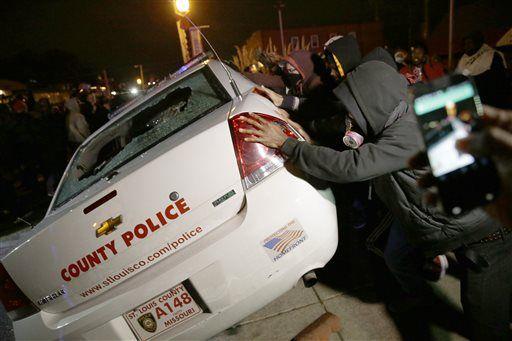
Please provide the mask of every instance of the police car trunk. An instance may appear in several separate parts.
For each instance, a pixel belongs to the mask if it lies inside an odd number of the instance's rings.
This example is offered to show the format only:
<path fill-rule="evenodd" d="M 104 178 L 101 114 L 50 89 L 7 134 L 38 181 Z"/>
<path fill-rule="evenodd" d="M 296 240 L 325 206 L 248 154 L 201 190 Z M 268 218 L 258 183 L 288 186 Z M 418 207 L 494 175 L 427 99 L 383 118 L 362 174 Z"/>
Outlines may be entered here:
<path fill-rule="evenodd" d="M 72 321 L 112 297 L 148 282 L 161 270 L 160 263 L 177 252 L 186 248 L 235 215 L 243 207 L 244 193 L 227 118 L 232 105 L 232 98 L 214 75 L 211 69 L 203 64 L 194 67 L 176 80 L 167 81 L 149 94 L 131 104 L 105 128 L 93 135 L 79 148 L 64 174 L 47 216 L 34 230 L 34 234 L 2 260 L 1 279 L 11 282 L 13 289 L 5 294 L 5 306 L 15 320 L 40 310 L 52 313 L 65 313 Z"/>

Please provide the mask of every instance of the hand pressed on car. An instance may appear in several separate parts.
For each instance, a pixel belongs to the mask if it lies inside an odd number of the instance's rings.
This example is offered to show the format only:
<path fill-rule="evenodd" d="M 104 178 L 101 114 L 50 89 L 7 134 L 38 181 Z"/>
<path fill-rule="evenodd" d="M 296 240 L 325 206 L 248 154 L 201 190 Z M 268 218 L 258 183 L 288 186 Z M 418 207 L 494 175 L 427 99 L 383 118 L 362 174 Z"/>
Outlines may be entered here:
<path fill-rule="evenodd" d="M 253 136 L 247 137 L 244 140 L 248 142 L 257 142 L 271 148 L 281 148 L 284 143 L 288 137 L 285 133 L 280 125 L 273 123 L 254 113 L 250 113 L 250 118 L 244 117 L 239 118 L 248 123 L 254 127 L 254 129 L 239 129 L 239 132 Z"/>
<path fill-rule="evenodd" d="M 265 87 L 261 86 L 256 86 L 252 91 L 270 100 L 275 106 L 280 107 L 282 104 L 284 99 L 282 95 L 280 95 L 269 89 Z"/>
<path fill-rule="evenodd" d="M 240 129 L 239 132 L 250 135 L 252 136 L 245 138 L 245 141 L 260 143 L 271 148 L 281 148 L 284 143 L 289 136 L 283 131 L 283 127 L 281 125 L 271 122 L 256 114 L 250 113 L 250 117 L 241 117 L 240 119 L 246 122 L 254 127 L 254 129 Z M 307 142 L 312 142 L 309 136 L 299 124 L 288 119 L 284 118 L 285 121 L 302 135 Z"/>

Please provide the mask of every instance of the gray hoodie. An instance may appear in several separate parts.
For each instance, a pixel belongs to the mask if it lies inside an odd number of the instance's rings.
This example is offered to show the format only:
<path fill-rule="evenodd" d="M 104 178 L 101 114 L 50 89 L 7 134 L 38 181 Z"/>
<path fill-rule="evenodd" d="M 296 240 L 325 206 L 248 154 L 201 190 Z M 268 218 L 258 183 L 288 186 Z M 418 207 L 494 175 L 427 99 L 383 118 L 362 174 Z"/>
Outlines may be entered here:
<path fill-rule="evenodd" d="M 298 168 L 315 177 L 334 182 L 343 183 L 356 182 L 373 179 L 376 192 L 405 229 L 410 241 L 424 250 L 427 256 L 434 256 L 457 248 L 465 244 L 477 241 L 499 229 L 499 225 L 488 217 L 480 208 L 458 218 L 445 215 L 421 202 L 422 192 L 417 185 L 416 180 L 428 170 L 407 170 L 409 159 L 419 151 L 423 146 L 417 123 L 411 108 L 407 103 L 407 83 L 404 77 L 397 73 L 392 67 L 381 61 L 370 61 L 361 65 L 348 75 L 346 81 L 333 91 L 346 108 L 350 112 L 365 135 L 365 142 L 360 148 L 353 150 L 338 151 L 325 147 L 313 145 L 288 138 L 281 149 Z"/>

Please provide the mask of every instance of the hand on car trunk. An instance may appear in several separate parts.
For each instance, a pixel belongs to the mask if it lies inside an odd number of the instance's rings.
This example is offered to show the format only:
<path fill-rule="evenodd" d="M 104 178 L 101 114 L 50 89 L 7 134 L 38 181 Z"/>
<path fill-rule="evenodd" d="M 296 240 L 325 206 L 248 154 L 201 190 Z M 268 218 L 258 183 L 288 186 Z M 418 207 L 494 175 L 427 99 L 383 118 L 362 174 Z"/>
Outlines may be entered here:
<path fill-rule="evenodd" d="M 282 126 L 268 121 L 260 116 L 253 113 L 250 113 L 251 118 L 241 117 L 240 119 L 246 122 L 254 127 L 254 129 L 240 129 L 239 132 L 253 136 L 245 138 L 245 141 L 250 142 L 257 142 L 271 148 L 281 148 L 284 143 L 288 137 L 283 130 Z"/>
<path fill-rule="evenodd" d="M 269 89 L 262 86 L 256 86 L 253 91 L 258 94 L 270 100 L 275 106 L 279 107 L 282 105 L 283 101 L 283 96 L 280 95 Z"/>

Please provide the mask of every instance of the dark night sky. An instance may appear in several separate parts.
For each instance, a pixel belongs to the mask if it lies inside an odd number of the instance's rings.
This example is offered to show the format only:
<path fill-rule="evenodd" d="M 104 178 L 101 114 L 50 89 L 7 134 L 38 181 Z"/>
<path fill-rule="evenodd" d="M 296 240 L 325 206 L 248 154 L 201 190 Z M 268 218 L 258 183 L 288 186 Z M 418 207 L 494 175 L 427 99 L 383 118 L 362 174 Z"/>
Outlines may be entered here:
<path fill-rule="evenodd" d="M 4 37 L 1 56 L 5 57 L 26 50 L 40 52 L 57 48 L 74 53 L 83 61 L 93 66 L 96 71 L 106 67 L 115 76 L 135 74 L 134 64 L 142 63 L 148 72 L 154 71 L 159 74 L 175 69 L 180 60 L 180 53 L 177 36 L 174 11 L 170 0 L 3 0 L 0 9 L 0 31 Z M 277 14 L 274 8 L 275 0 L 191 0 L 191 18 L 199 25 L 211 25 L 205 32 L 224 58 L 234 54 L 233 46 L 242 42 L 255 30 L 263 28 L 277 28 Z M 319 25 L 373 20 L 375 1 L 379 1 L 381 5 L 381 17 L 387 27 L 398 31 L 394 40 L 406 38 L 408 2 L 417 23 L 421 21 L 421 0 L 288 0 L 284 14 L 285 26 Z M 448 0 L 430 0 L 435 21 L 445 8 Z M 456 0 L 459 4 L 472 1 Z"/>

